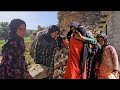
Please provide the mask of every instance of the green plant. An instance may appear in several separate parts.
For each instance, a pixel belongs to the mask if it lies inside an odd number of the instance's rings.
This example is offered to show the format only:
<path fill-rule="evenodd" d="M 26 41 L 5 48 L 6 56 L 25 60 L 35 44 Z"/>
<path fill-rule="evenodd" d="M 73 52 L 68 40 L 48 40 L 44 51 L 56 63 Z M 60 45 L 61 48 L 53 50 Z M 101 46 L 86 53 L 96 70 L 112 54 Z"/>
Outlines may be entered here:
<path fill-rule="evenodd" d="M 2 46 L 4 45 L 5 41 L 4 40 L 0 40 L 0 50 L 2 50 Z"/>
<path fill-rule="evenodd" d="M 31 38 L 30 37 L 26 37 L 24 38 L 25 42 L 25 48 L 26 46 L 25 54 L 25 59 L 28 65 L 34 64 L 34 61 L 32 57 L 31 57 L 29 52 L 31 44 Z"/>

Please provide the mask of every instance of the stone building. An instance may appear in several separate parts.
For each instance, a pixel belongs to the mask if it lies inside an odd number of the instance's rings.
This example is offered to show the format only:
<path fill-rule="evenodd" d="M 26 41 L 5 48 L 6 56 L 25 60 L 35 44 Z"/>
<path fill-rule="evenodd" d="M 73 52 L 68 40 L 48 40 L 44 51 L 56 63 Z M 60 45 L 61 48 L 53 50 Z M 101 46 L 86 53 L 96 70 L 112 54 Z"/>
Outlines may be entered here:
<path fill-rule="evenodd" d="M 108 38 L 109 38 L 110 44 L 114 46 L 117 52 L 119 57 L 119 62 L 120 60 L 120 11 L 59 11 L 58 14 L 58 25 L 61 29 L 65 29 L 65 30 L 69 31 L 69 27 L 71 22 L 73 21 L 77 21 L 78 22 L 82 25 L 86 27 L 88 30 L 92 31 L 92 32 L 95 36 L 99 33 L 102 32 L 106 34 L 107 34 Z"/>

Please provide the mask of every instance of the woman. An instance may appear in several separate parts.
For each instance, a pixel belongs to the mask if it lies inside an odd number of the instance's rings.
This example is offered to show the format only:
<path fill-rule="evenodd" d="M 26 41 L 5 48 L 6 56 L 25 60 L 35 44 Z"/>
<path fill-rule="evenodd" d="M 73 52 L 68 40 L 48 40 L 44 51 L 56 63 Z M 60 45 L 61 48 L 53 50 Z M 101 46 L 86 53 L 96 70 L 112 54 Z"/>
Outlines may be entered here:
<path fill-rule="evenodd" d="M 95 68 L 95 75 L 96 75 L 98 79 L 109 79 L 109 75 L 114 74 L 117 80 L 119 77 L 118 71 L 119 67 L 118 56 L 116 51 L 114 47 L 109 44 L 107 36 L 104 34 L 98 34 L 97 37 L 98 44 L 99 42 L 102 46 L 101 56 L 100 54 L 99 58 L 98 60 L 97 58 L 97 62 Z"/>
<path fill-rule="evenodd" d="M 56 49 L 58 46 L 57 47 L 57 42 L 56 42 L 59 32 L 59 28 L 55 25 L 54 25 L 50 26 L 50 27 L 47 34 L 43 34 L 38 37 L 38 39 L 37 43 L 35 47 L 36 47 L 35 52 L 35 61 L 37 64 L 41 64 L 41 65 L 44 69 L 46 72 L 46 76 L 42 77 L 45 78 L 52 79 L 53 74 L 54 70 L 54 59 L 56 51 Z"/>
<path fill-rule="evenodd" d="M 86 30 L 83 26 L 77 27 L 80 25 L 76 22 L 72 22 L 70 28 L 70 32 L 68 32 L 67 37 L 67 38 L 69 41 L 69 54 L 67 63 L 65 73 L 63 79 L 86 79 L 86 62 L 88 54 L 87 48 L 87 44 L 84 43 L 95 43 L 95 40 L 91 38 L 87 38 L 86 35 Z"/>
<path fill-rule="evenodd" d="M 6 42 L 2 48 L 2 56 L 3 56 L 0 67 L 1 67 L 0 70 L 0 78 L 3 79 L 23 79 L 32 78 L 27 70 L 27 64 L 26 64 L 24 55 L 25 49 L 24 39 L 23 39 L 26 32 L 26 24 L 23 20 L 19 19 L 16 19 L 12 20 L 9 26 L 10 28 L 9 36 L 7 37 Z"/>
<path fill-rule="evenodd" d="M 98 45 L 96 44 L 88 44 L 88 52 L 87 65 L 87 79 L 91 79 L 90 75 L 91 73 L 92 64 L 94 61 L 94 57 L 96 54 L 98 50 Z M 93 34 L 89 31 L 86 31 L 87 35 L 87 37 L 91 38 L 95 39 L 94 38 Z"/>

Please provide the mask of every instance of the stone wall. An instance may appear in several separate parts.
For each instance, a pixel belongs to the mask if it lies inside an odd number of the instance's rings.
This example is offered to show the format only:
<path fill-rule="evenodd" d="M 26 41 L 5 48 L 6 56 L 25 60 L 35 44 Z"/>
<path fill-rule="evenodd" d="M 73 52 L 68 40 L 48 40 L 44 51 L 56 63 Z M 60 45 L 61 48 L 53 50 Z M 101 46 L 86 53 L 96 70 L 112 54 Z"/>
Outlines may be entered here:
<path fill-rule="evenodd" d="M 99 20 L 100 12 L 101 11 L 59 11 L 58 14 L 58 27 L 59 25 L 60 29 L 64 29 L 68 31 L 69 31 L 69 27 L 71 22 L 73 21 L 77 21 L 78 22 L 82 25 L 86 27 L 88 29 L 92 31 L 97 28 Z"/>
<path fill-rule="evenodd" d="M 79 19 L 80 13 L 77 11 L 59 11 L 58 14 L 58 26 L 62 29 L 69 30 L 70 23 L 73 21 L 79 21 Z"/>
<path fill-rule="evenodd" d="M 113 11 L 112 14 L 112 18 L 113 30 L 111 39 L 113 44 L 113 45 L 115 48 L 117 52 L 119 57 L 119 62 L 120 60 L 120 11 Z"/>
<path fill-rule="evenodd" d="M 110 43 L 112 46 L 114 42 L 113 39 L 113 27 L 112 16 L 111 18 L 107 25 L 107 35 Z M 106 34 L 106 31 L 105 32 Z"/>

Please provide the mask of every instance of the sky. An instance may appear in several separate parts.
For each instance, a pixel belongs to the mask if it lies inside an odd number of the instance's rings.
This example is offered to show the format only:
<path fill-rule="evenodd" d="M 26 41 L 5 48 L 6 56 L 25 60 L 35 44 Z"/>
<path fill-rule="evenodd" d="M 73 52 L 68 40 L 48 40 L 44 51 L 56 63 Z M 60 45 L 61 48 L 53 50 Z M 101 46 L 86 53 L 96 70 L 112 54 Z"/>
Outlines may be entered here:
<path fill-rule="evenodd" d="M 27 26 L 27 29 L 32 29 L 36 30 L 39 24 L 41 26 L 46 26 L 53 25 L 54 23 L 54 25 L 58 24 L 57 13 L 57 11 L 0 11 L 0 22 L 9 22 L 9 24 L 11 20 L 17 18 L 21 19 L 25 21 Z"/>

